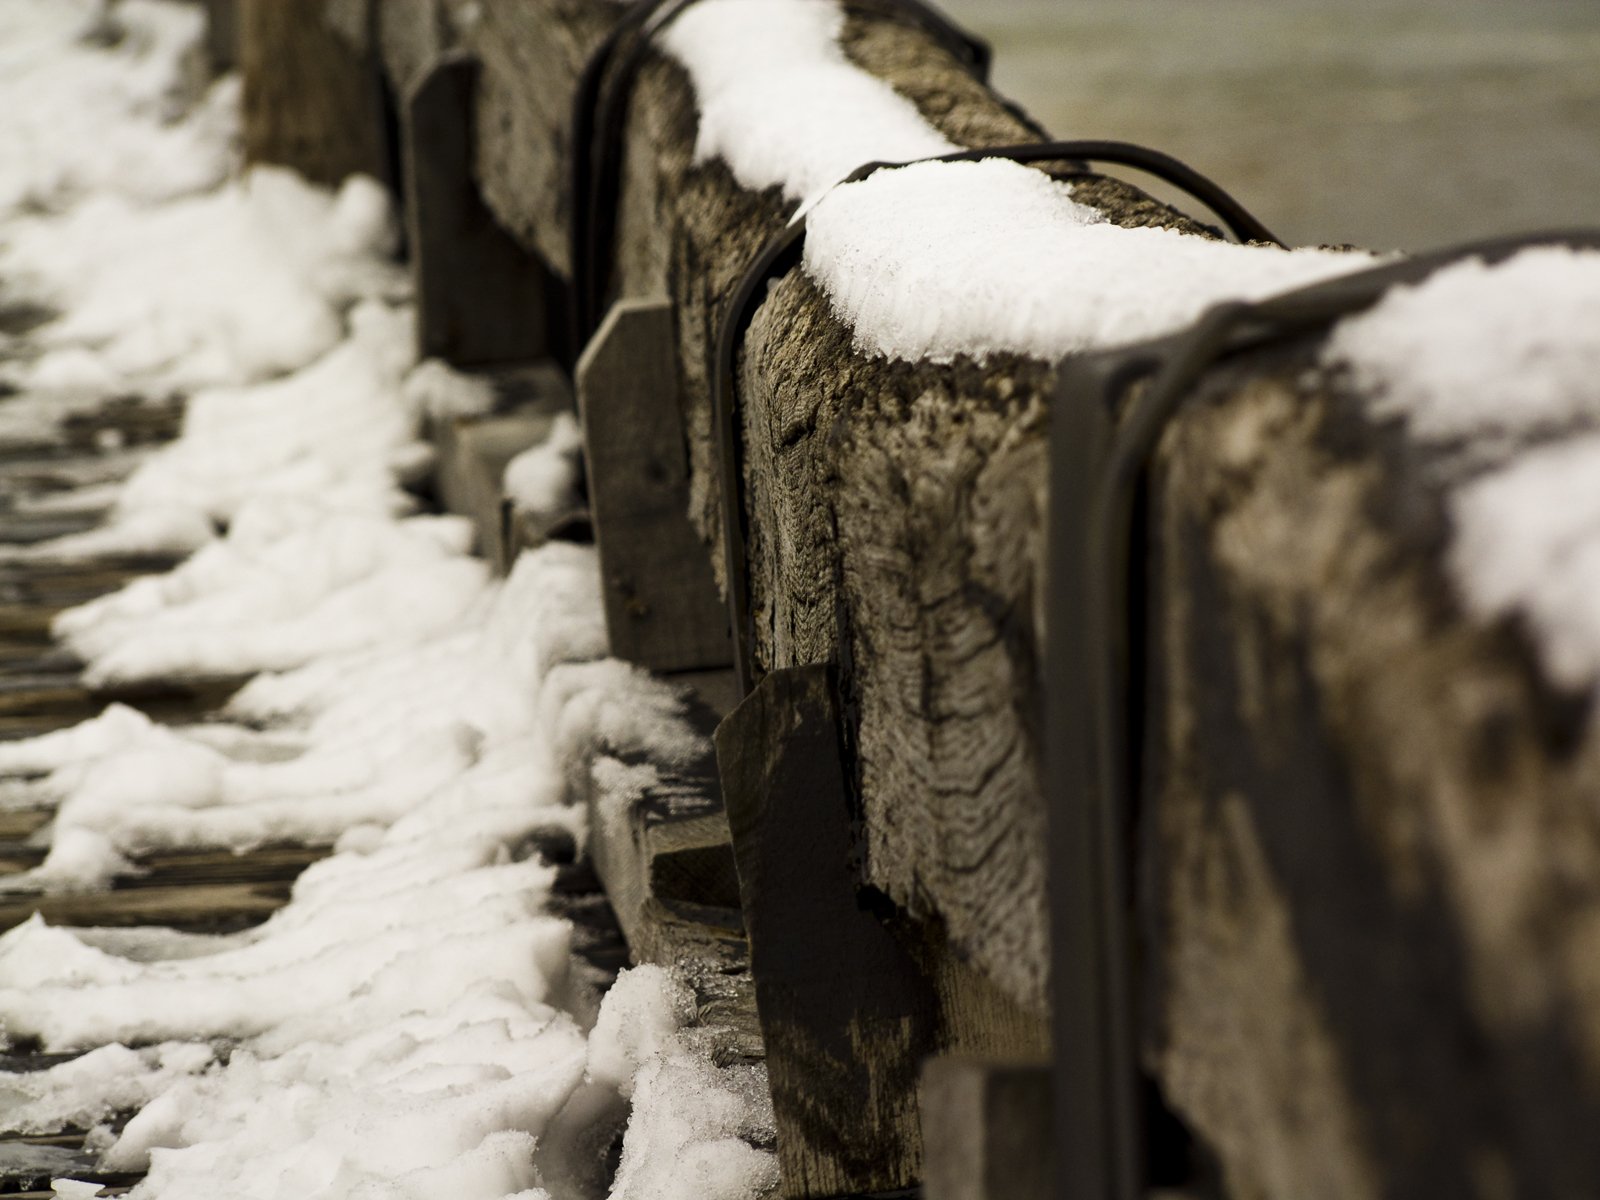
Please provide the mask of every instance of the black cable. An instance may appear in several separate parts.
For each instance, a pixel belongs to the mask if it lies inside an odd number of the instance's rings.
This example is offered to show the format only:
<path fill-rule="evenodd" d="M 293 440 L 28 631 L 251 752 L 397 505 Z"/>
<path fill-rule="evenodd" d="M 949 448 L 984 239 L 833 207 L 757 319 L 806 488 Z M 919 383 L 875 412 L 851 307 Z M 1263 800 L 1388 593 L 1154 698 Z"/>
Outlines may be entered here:
<path fill-rule="evenodd" d="M 574 99 L 569 184 L 569 253 L 572 276 L 573 354 L 579 353 L 603 317 L 603 297 L 610 271 L 616 230 L 624 119 L 639 72 L 650 53 L 656 34 L 697 0 L 637 0 L 596 48 L 582 72 Z M 871 5 L 904 15 L 940 43 L 981 80 L 986 80 L 992 55 L 988 43 L 964 31 L 923 0 L 870 0 Z"/>
<path fill-rule="evenodd" d="M 713 420 L 718 442 L 725 582 L 736 669 L 742 691 L 747 695 L 756 683 L 745 544 L 746 527 L 742 496 L 742 450 L 735 413 L 737 349 L 769 282 L 799 264 L 807 227 L 803 215 L 772 240 L 746 271 L 729 302 L 718 336 L 713 381 Z M 1281 243 L 1218 185 L 1170 156 L 1126 143 L 1100 140 L 1077 140 L 959 151 L 919 162 L 967 162 L 1000 157 L 1020 162 L 1069 162 L 1082 171 L 1081 160 L 1102 160 L 1136 165 L 1192 192 L 1221 216 L 1240 239 Z M 882 162 L 860 166 L 843 182 L 858 182 L 877 172 L 915 164 Z"/>
<path fill-rule="evenodd" d="M 1134 669 L 1142 559 L 1133 556 L 1133 526 L 1153 454 L 1166 427 L 1205 372 L 1220 359 L 1320 329 L 1372 306 L 1396 285 L 1415 283 L 1450 264 L 1474 257 L 1493 263 L 1534 245 L 1600 249 L 1600 231 L 1577 231 L 1488 240 L 1383 265 L 1254 303 L 1220 303 L 1178 336 L 1063 362 L 1052 406 L 1049 618 L 1047 626 L 1045 756 L 1051 847 L 1052 974 L 1054 995 L 1059 1196 L 1133 1200 L 1142 1185 L 1136 1036 L 1132 1019 L 1137 988 L 1130 930 L 1131 839 L 1141 788 L 1133 733 L 1140 676 Z M 1117 413 L 1133 384 L 1147 381 L 1125 415 Z"/>

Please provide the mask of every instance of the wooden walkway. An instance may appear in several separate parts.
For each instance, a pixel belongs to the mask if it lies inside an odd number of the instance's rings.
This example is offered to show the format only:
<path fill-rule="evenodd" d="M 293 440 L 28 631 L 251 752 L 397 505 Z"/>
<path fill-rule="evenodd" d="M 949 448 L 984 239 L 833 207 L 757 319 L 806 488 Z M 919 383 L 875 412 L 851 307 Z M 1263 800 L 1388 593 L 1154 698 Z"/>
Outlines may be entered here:
<path fill-rule="evenodd" d="M 131 704 L 155 720 L 192 721 L 211 710 L 229 689 L 180 685 L 97 691 L 83 683 L 80 663 L 52 643 L 51 623 L 61 611 L 118 589 L 135 578 L 170 567 L 168 559 L 120 557 L 87 561 L 17 561 L 0 566 L 0 739 L 11 740 L 65 728 L 96 715 L 113 701 Z M 123 927 L 154 924 L 192 932 L 227 932 L 259 923 L 285 902 L 298 872 L 325 853 L 322 848 L 277 846 L 240 856 L 225 851 L 159 855 L 140 863 L 147 873 L 122 880 L 111 891 L 48 895 L 0 893 L 0 933 L 38 914 L 57 925 Z M 125 447 L 156 444 L 175 437 L 181 415 L 177 406 L 111 402 L 97 411 L 64 421 L 59 441 L 0 447 L 0 545 L 15 547 L 93 528 L 104 514 L 91 509 L 41 511 L 38 502 L 71 488 L 94 460 L 105 460 Z M 122 1195 L 139 1177 L 97 1171 L 97 1152 L 85 1147 L 85 1130 L 0 1138 L 0 1196 L 50 1197 L 50 1178 L 66 1176 L 103 1183 L 102 1195 Z M 47 853 L 50 809 L 0 810 L 0 878 L 36 867 Z M 40 1053 L 23 1044 L 0 1056 L 0 1073 L 43 1070 L 75 1056 Z"/>

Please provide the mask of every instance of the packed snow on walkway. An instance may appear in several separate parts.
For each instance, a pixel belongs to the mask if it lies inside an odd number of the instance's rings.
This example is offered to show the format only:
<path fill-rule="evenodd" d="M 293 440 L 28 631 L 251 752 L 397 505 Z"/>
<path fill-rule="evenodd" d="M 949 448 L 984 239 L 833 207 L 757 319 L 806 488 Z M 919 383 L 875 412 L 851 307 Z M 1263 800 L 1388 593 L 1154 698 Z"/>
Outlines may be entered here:
<path fill-rule="evenodd" d="M 14 563 L 148 552 L 186 556 L 178 566 L 62 615 L 55 631 L 97 684 L 193 678 L 248 681 L 212 724 L 169 728 L 119 704 L 73 728 L 0 746 L 0 807 L 53 809 L 44 863 L 3 883 L 12 892 L 102 888 L 151 851 L 300 842 L 334 848 L 296 881 L 290 902 L 261 926 L 226 936 L 52 927 L 36 919 L 0 937 L 0 1040 L 83 1054 L 42 1072 L 0 1075 L 0 1131 L 34 1133 L 93 1126 L 105 1169 L 148 1173 L 134 1197 L 580 1197 L 617 1120 L 628 1124 L 612 1197 L 743 1200 L 775 1183 L 761 1076 L 711 1066 L 685 985 L 659 967 L 627 972 L 601 1003 L 566 922 L 543 911 L 556 873 L 531 848 L 586 836 L 566 783 L 570 766 L 594 744 L 666 764 L 701 753 L 673 691 L 608 658 L 592 551 L 558 544 L 524 556 L 500 582 L 472 555 L 465 521 L 420 513 L 405 485 L 429 469 L 423 418 L 482 404 L 481 388 L 436 363 L 417 365 L 405 274 L 395 263 L 396 220 L 382 189 L 359 178 L 330 193 L 279 170 L 240 171 L 233 157 L 237 81 L 203 82 L 198 5 L 123 0 L 109 17 L 84 0 L 2 0 L 0 13 L 0 289 L 0 306 L 57 314 L 0 344 L 0 437 L 47 438 L 64 415 L 120 395 L 187 400 L 181 439 L 143 458 L 121 484 L 82 493 L 112 503 L 102 528 L 7 554 Z M 561 492 L 574 455 L 571 429 L 521 468 L 529 503 Z M 120 1133 L 101 1122 L 134 1112 Z M 64 1179 L 60 1195 L 94 1193 Z"/>

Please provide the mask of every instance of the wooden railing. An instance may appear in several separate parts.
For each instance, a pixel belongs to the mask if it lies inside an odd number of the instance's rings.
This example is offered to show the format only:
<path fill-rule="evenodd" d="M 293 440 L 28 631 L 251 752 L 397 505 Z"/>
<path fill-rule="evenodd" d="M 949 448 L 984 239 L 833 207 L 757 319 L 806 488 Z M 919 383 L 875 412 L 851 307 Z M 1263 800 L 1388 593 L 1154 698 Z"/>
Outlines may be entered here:
<path fill-rule="evenodd" d="M 1442 560 L 1447 488 L 1419 470 L 1404 428 L 1363 418 L 1331 385 L 1307 381 L 1323 334 L 1317 331 L 1235 355 L 1206 371 L 1159 445 L 1135 540 L 1147 587 L 1134 600 L 1141 789 L 1130 851 L 1138 1049 L 1156 1113 L 1146 1133 L 1178 1186 L 1242 1197 L 1586 1195 L 1600 1175 L 1592 1118 L 1600 1106 L 1600 1010 L 1592 1003 L 1600 746 L 1586 703 L 1550 680 L 1517 626 L 1472 619 L 1453 598 Z M 924 1170 L 921 1128 L 972 1130 L 971 1154 L 928 1146 L 928 1195 L 1026 1195 L 1048 1179 L 1005 1142 L 1048 1154 L 1035 1072 L 943 1061 L 919 1114 L 918 1070 L 935 1055 L 1044 1064 L 1049 1053 L 1050 955 L 1043 718 L 1049 441 L 1057 364 L 1010 354 L 947 365 L 869 357 L 803 270 L 777 280 L 744 337 L 738 379 L 751 645 L 765 683 L 718 734 L 727 813 L 697 806 L 676 834 L 667 810 L 639 814 L 606 869 L 632 880 L 622 917 L 639 954 L 690 954 L 693 908 L 728 910 L 731 855 L 749 930 L 788 1195 L 820 1197 L 909 1186 Z M 599 287 L 615 308 L 587 349 L 569 344 L 571 98 L 586 62 L 621 11 L 607 0 L 241 0 L 247 153 L 329 180 L 351 170 L 386 175 L 406 198 L 424 349 L 462 365 L 549 358 L 574 368 L 614 644 L 621 654 L 717 693 L 728 656 L 712 382 L 718 327 L 737 280 L 792 213 L 775 195 L 744 190 L 721 162 L 695 159 L 696 97 L 682 69 L 648 53 L 627 104 L 611 266 Z M 851 63 L 887 82 L 958 146 L 1002 145 L 1044 137 L 921 24 L 883 3 L 847 4 L 841 47 Z M 1214 233 L 1118 179 L 1094 175 L 1073 190 L 1114 224 Z M 670 903 L 650 899 L 656 853 L 676 871 Z"/>

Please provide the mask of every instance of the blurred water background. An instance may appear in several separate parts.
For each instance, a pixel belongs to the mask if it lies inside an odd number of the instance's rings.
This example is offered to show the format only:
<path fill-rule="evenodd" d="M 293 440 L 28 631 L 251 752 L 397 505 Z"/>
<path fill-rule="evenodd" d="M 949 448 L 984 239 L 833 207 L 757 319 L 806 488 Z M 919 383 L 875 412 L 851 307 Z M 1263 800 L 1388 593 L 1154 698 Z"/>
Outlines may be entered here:
<path fill-rule="evenodd" d="M 1600 222 L 1600 0 L 942 0 L 945 11 L 995 45 L 995 83 L 1059 137 L 1108 137 L 1145 143 L 1173 154 L 1215 178 L 1288 241 L 1416 249 L 1487 235 Z"/>

